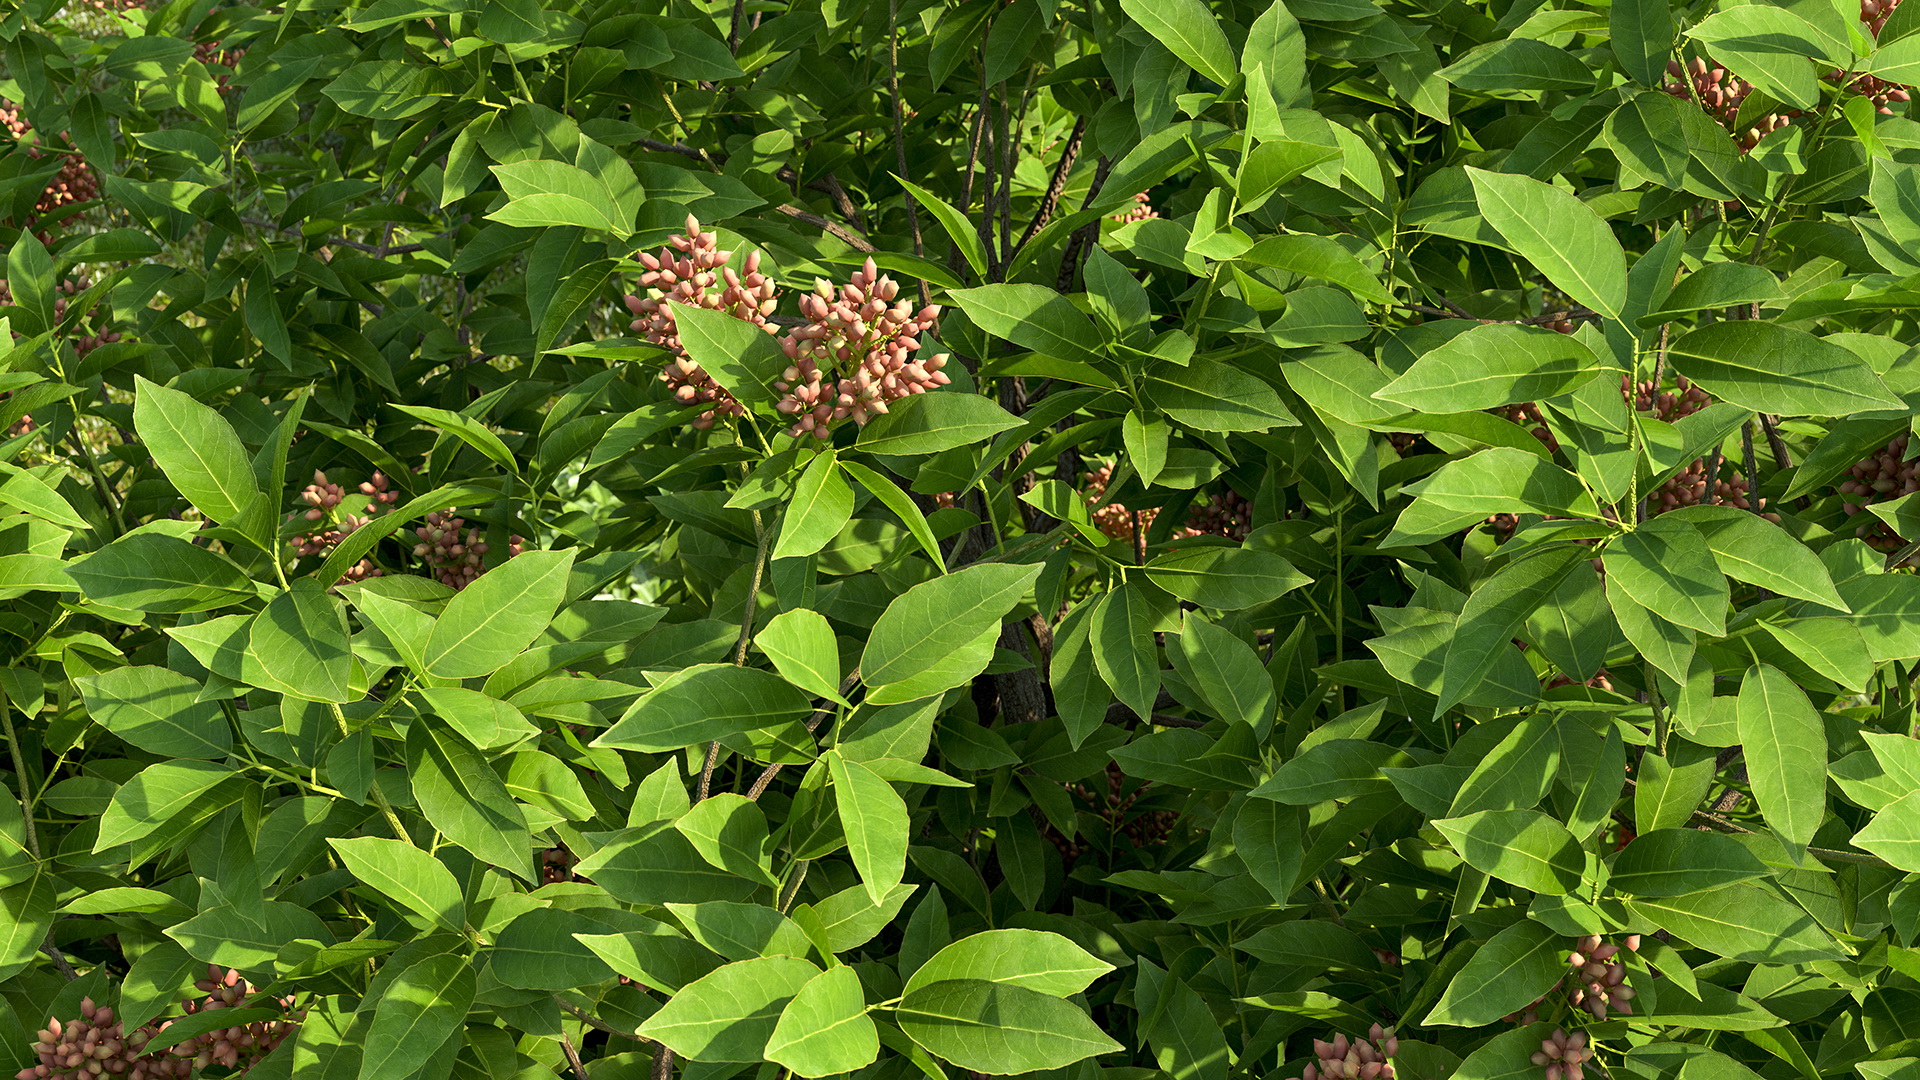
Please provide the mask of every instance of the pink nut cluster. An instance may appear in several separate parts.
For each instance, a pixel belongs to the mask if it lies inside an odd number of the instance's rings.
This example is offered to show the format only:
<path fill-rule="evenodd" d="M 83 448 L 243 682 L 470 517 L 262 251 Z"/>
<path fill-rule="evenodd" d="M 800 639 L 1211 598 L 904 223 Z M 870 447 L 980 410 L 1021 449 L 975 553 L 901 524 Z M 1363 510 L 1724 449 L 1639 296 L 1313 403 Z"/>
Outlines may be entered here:
<path fill-rule="evenodd" d="M 414 554 L 424 560 L 442 583 L 457 591 L 468 586 L 484 572 L 483 557 L 490 549 L 478 528 L 467 528 L 464 518 L 454 516 L 455 508 L 449 508 L 443 512 L 430 512 L 426 518 L 426 524 L 414 530 L 418 541 L 413 550 Z M 523 550 L 524 538 L 514 534 L 508 548 L 508 557 L 518 556 Z"/>
<path fill-rule="evenodd" d="M 92 287 L 91 279 L 84 277 L 62 281 L 57 285 L 54 303 L 54 315 L 56 322 L 66 317 L 69 305 L 69 298 L 79 295 Z M 121 335 L 109 329 L 101 329 L 96 331 L 77 333 L 71 340 L 77 356 L 84 357 L 100 346 L 121 341 Z M 4 279 L 0 279 L 0 305 L 12 305 L 15 301 L 10 286 Z M 88 313 L 88 319 L 98 315 L 98 309 Z M 22 335 L 17 333 L 13 336 L 18 340 Z"/>
<path fill-rule="evenodd" d="M 335 511 L 345 502 L 346 494 L 342 485 L 331 482 L 324 471 L 316 470 L 313 481 L 300 493 L 300 499 L 310 508 L 287 516 L 289 522 L 305 521 L 309 531 L 295 534 L 288 542 L 298 557 L 326 556 L 351 533 L 371 521 L 373 517 L 396 510 L 400 492 L 391 490 L 388 478 L 379 471 L 373 473 L 371 479 L 358 485 L 359 492 L 368 498 L 362 514 L 349 513 L 336 516 Z M 343 574 L 341 582 L 352 582 L 385 575 L 369 558 L 363 558 Z"/>
<path fill-rule="evenodd" d="M 1207 501 L 1191 508 L 1185 525 L 1171 534 L 1176 540 L 1209 534 L 1242 541 L 1251 530 L 1252 505 L 1244 498 L 1229 488 L 1209 496 Z M 1102 503 L 1112 479 L 1113 465 L 1107 464 L 1082 475 L 1082 492 L 1096 527 L 1112 538 L 1131 542 L 1134 538 L 1134 516 L 1127 506 L 1116 502 Z M 1158 513 L 1157 507 L 1140 510 L 1141 529 L 1150 528 Z"/>
<path fill-rule="evenodd" d="M 1117 215 L 1112 215 L 1111 220 L 1124 224 L 1160 217 L 1158 211 L 1151 206 L 1149 192 L 1138 192 L 1134 197 L 1136 205 Z"/>
<path fill-rule="evenodd" d="M 1584 1063 L 1591 1061 L 1594 1056 L 1585 1032 L 1576 1032 L 1570 1035 L 1557 1027 L 1551 1036 L 1541 1041 L 1542 1048 L 1531 1055 L 1532 1064 L 1544 1067 L 1546 1080 L 1584 1080 Z"/>
<path fill-rule="evenodd" d="M 1725 68 L 1709 64 L 1706 60 L 1697 57 L 1684 67 L 1677 61 L 1668 62 L 1667 73 L 1673 80 L 1661 86 L 1665 92 L 1683 100 L 1691 100 L 1695 92 L 1707 113 L 1731 131 L 1737 122 L 1740 106 L 1753 89 L 1751 83 L 1730 74 Z M 1743 132 L 1735 132 L 1735 138 L 1743 153 L 1750 151 L 1761 139 L 1784 127 L 1801 114 L 1798 109 L 1769 114 Z"/>
<path fill-rule="evenodd" d="M 1315 1063 L 1304 1068 L 1298 1080 L 1391 1080 L 1396 1075 L 1390 1059 L 1397 1055 L 1398 1043 L 1392 1029 L 1375 1023 L 1371 1027 L 1367 1038 L 1350 1040 L 1344 1035 L 1336 1035 L 1332 1041 L 1314 1040 Z"/>
<path fill-rule="evenodd" d="M 1621 951 L 1636 952 L 1640 943 L 1640 935 L 1625 936 L 1618 945 L 1608 943 L 1597 934 L 1578 939 L 1568 957 L 1570 972 L 1533 1003 L 1520 1011 L 1503 1018 L 1509 1022 L 1527 1024 L 1538 1022 L 1540 1011 L 1557 992 L 1566 987 L 1568 1003 L 1589 1013 L 1597 1020 L 1605 1020 L 1609 1012 L 1617 1014 L 1632 1014 L 1631 1002 L 1637 992 L 1625 984 L 1626 970 L 1623 960 L 1617 959 Z"/>
<path fill-rule="evenodd" d="M 34 214 L 44 214 L 63 206 L 90 201 L 99 196 L 99 179 L 77 151 L 48 150 L 38 145 L 29 148 L 29 156 L 38 159 L 53 153 L 64 154 L 61 168 L 37 201 L 34 210 Z M 17 142 L 34 130 L 32 125 L 22 114 L 17 103 L 0 98 L 0 123 L 6 127 Z"/>
<path fill-rule="evenodd" d="M 1876 452 L 1847 469 L 1848 478 L 1839 485 L 1838 491 L 1849 498 L 1842 505 L 1849 517 L 1864 513 L 1868 504 L 1896 499 L 1920 490 L 1920 460 L 1906 460 L 1909 447 L 1909 435 L 1902 433 Z M 1878 550 L 1892 553 L 1906 542 L 1878 519 L 1869 516 L 1867 523 L 1857 526 L 1854 534 Z"/>
<path fill-rule="evenodd" d="M 699 404 L 712 406 L 693 422 L 696 428 L 710 428 L 719 416 L 741 416 L 745 409 L 683 350 L 672 308 L 676 303 L 723 312 L 775 332 L 766 319 L 777 308 L 776 283 L 759 271 L 760 253 L 749 252 L 740 273 L 727 266 L 734 252 L 720 249 L 715 233 L 701 231 L 697 219 L 689 214 L 684 235 L 675 236 L 656 256 L 642 253 L 636 258 L 645 269 L 638 280 L 647 295 L 628 295 L 624 302 L 635 317 L 630 328 L 673 354 L 660 377 L 673 391 L 675 400 L 685 405 Z"/>
<path fill-rule="evenodd" d="M 931 304 L 915 312 L 909 302 L 898 298 L 899 284 L 881 273 L 870 257 L 847 284 L 836 289 L 831 282 L 817 279 L 814 291 L 798 300 L 805 323 L 793 329 L 780 343 L 791 364 L 773 385 L 785 395 L 775 407 L 796 420 L 788 434 L 827 438 L 833 422 L 850 418 L 860 425 L 887 411 L 890 402 L 950 383 L 942 370 L 947 354 L 915 360 L 923 335 L 934 327 L 941 309 Z"/>
<path fill-rule="evenodd" d="M 1684 377 L 1677 377 L 1674 389 L 1656 391 L 1655 381 L 1650 379 L 1632 383 L 1631 376 L 1623 374 L 1621 380 L 1623 396 L 1628 398 L 1636 410 L 1649 413 L 1663 421 L 1672 422 L 1702 410 L 1711 404 L 1711 399 L 1705 391 Z"/>
<path fill-rule="evenodd" d="M 144 1049 L 177 1021 L 151 1022 L 130 1033 L 108 1007 L 97 1006 L 90 998 L 82 999 L 80 1018 L 64 1021 L 54 1018 L 38 1035 L 33 1048 L 38 1062 L 16 1073 L 17 1080 L 93 1080 L 104 1075 L 132 1080 L 189 1080 L 201 1069 L 217 1066 L 229 1070 L 227 1076 L 243 1075 L 296 1031 L 305 1012 L 295 1010 L 292 996 L 266 998 L 236 972 L 209 965 L 206 975 L 194 984 L 207 997 L 182 1003 L 188 1015 L 247 1007 L 277 1006 L 288 1014 L 283 1018 L 253 1021 L 208 1031 L 152 1051 Z"/>

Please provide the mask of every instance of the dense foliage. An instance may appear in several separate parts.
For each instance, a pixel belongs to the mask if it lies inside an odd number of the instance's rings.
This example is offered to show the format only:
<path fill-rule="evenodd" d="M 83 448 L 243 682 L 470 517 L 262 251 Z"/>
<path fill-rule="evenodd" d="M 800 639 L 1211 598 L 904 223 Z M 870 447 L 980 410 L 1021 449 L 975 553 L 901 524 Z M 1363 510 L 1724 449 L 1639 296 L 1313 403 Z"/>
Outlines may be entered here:
<path fill-rule="evenodd" d="M 1920 463 L 1908 459 L 1920 381 L 1920 124 L 1905 116 L 1920 69 L 1920 5 L 1887 0 L 1491 0 L 372 0 L 255 7 L 215 0 L 26 0 L 0 15 L 7 352 L 0 360 L 0 1066 L 34 1077 L 534 1078 L 914 1077 L 1519 1079 L 1920 1077 L 1920 759 L 1913 679 L 1920 652 Z"/>

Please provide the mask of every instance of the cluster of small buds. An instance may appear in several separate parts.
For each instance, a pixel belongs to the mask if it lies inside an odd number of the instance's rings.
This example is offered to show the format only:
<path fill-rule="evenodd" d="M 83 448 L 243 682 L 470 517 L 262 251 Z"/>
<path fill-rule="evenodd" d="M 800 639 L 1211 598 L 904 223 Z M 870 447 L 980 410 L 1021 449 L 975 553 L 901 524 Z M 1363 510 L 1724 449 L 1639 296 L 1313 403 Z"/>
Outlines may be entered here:
<path fill-rule="evenodd" d="M 85 276 L 60 282 L 55 288 L 54 315 L 56 322 L 65 318 L 69 307 L 69 298 L 75 297 L 92 287 L 92 281 Z M 109 329 L 79 332 L 71 340 L 77 356 L 84 357 L 100 346 L 120 341 L 121 335 Z M 13 305 L 14 299 L 9 285 L 4 279 L 0 279 L 0 305 Z M 98 315 L 98 308 L 88 313 L 90 318 Z M 16 332 L 14 336 L 17 341 L 23 336 Z"/>
<path fill-rule="evenodd" d="M 696 428 L 710 428 L 719 416 L 743 416 L 744 408 L 683 350 L 672 309 L 675 303 L 723 312 L 774 332 L 766 317 L 777 308 L 775 283 L 759 271 L 760 254 L 750 251 L 740 273 L 727 266 L 734 253 L 719 248 L 717 235 L 701 231 L 697 218 L 688 215 L 685 234 L 676 236 L 656 255 L 641 253 L 635 257 L 645 269 L 638 280 L 647 295 L 628 295 L 624 302 L 634 317 L 631 329 L 672 354 L 661 375 L 679 403 L 712 406 L 693 423 Z"/>
<path fill-rule="evenodd" d="M 125 1077 L 129 1080 L 189 1080 L 200 1069 L 216 1066 L 229 1070 L 227 1076 L 243 1075 L 296 1031 L 305 1011 L 295 1011 L 293 996 L 264 999 L 236 972 L 209 965 L 207 976 L 194 984 L 207 998 L 182 1002 L 187 1015 L 245 1007 L 277 1006 L 287 1013 L 284 1018 L 254 1021 L 202 1033 L 148 1053 L 143 1049 L 175 1021 L 149 1023 L 129 1034 L 110 1008 L 98 1006 L 88 997 L 81 1002 L 81 1018 L 67 1021 L 52 1018 L 33 1044 L 38 1063 L 17 1072 L 17 1080 L 93 1080 L 102 1076 Z"/>
<path fill-rule="evenodd" d="M 201 63 L 225 71 L 212 71 L 218 91 L 223 97 L 232 91 L 230 83 L 233 73 L 248 50 L 243 48 L 225 49 L 219 41 L 197 43 L 194 50 L 194 58 Z"/>
<path fill-rule="evenodd" d="M 1672 422 L 1702 410 L 1711 404 L 1711 399 L 1705 391 L 1684 377 L 1677 377 L 1674 389 L 1656 392 L 1656 383 L 1650 379 L 1634 383 L 1629 375 L 1623 374 L 1621 378 L 1622 393 L 1638 411 L 1651 413 L 1654 417 L 1663 421 Z"/>
<path fill-rule="evenodd" d="M 1252 503 L 1229 488 L 1221 492 L 1210 495 L 1207 501 L 1191 508 L 1185 525 L 1171 534 L 1176 540 L 1209 534 L 1242 541 L 1251 530 Z M 1131 542 L 1134 538 L 1134 513 L 1121 503 L 1111 502 L 1101 505 L 1112 478 L 1113 467 L 1110 463 L 1082 475 L 1082 492 L 1096 527 L 1110 538 Z M 1149 530 L 1158 513 L 1157 507 L 1139 511 L 1140 528 Z"/>
<path fill-rule="evenodd" d="M 1731 131 L 1737 121 L 1741 105 L 1753 89 L 1751 84 L 1729 73 L 1725 68 L 1709 64 L 1705 59 L 1696 58 L 1684 67 L 1677 61 L 1668 62 L 1667 73 L 1674 80 L 1662 85 L 1665 92 L 1683 100 L 1692 100 L 1696 92 L 1705 112 Z M 1735 132 L 1735 138 L 1743 153 L 1751 151 L 1761 139 L 1784 127 L 1801 114 L 1798 109 L 1781 113 L 1770 113 L 1743 132 Z"/>
<path fill-rule="evenodd" d="M 1705 459 L 1695 459 L 1690 465 L 1651 493 L 1647 509 L 1648 516 L 1652 517 L 1676 508 L 1704 503 L 1733 506 L 1742 509 L 1753 509 L 1749 494 L 1749 482 L 1729 462 L 1722 460 L 1718 479 L 1709 498 L 1707 481 L 1708 463 Z M 1775 523 L 1780 521 L 1778 513 L 1764 512 L 1760 516 Z M 1768 501 L 1762 497 L 1757 504 L 1764 510 Z"/>
<path fill-rule="evenodd" d="M 1531 1054 L 1532 1064 L 1544 1067 L 1546 1080 L 1584 1080 L 1584 1063 L 1593 1060 L 1594 1053 L 1588 1045 L 1586 1033 L 1578 1031 L 1570 1035 L 1557 1027 L 1551 1036 L 1541 1042 L 1541 1050 Z"/>
<path fill-rule="evenodd" d="M 1390 1059 L 1397 1055 L 1398 1041 L 1392 1030 L 1375 1022 L 1371 1027 L 1367 1038 L 1350 1040 L 1344 1035 L 1337 1035 L 1332 1041 L 1314 1040 L 1315 1063 L 1306 1067 L 1298 1080 L 1391 1080 L 1396 1075 Z"/>
<path fill-rule="evenodd" d="M 1875 37 L 1880 33 L 1891 14 L 1899 4 L 1901 0 L 1861 0 L 1859 17 L 1861 22 L 1867 25 Z"/>
<path fill-rule="evenodd" d="M 784 395 L 775 408 L 796 419 L 789 435 L 827 438 L 832 423 L 851 417 L 859 426 L 888 411 L 888 403 L 950 383 L 942 370 L 947 354 L 916 360 L 922 336 L 934 327 L 941 309 L 931 304 L 915 312 L 910 302 L 898 298 L 899 284 L 881 273 L 870 257 L 847 285 L 836 288 L 831 282 L 817 279 L 814 291 L 798 300 L 804 323 L 790 331 L 780 343 L 791 364 L 773 385 Z"/>
<path fill-rule="evenodd" d="M 255 988 L 231 968 L 223 972 L 215 965 L 209 965 L 207 977 L 196 981 L 195 988 L 209 996 L 197 1003 L 188 1002 L 184 1008 L 189 1014 L 274 1004 L 291 1015 L 285 1019 L 255 1021 L 203 1033 L 169 1047 L 163 1052 L 194 1069 L 215 1065 L 238 1071 L 230 1075 L 243 1074 L 296 1030 L 300 1014 L 293 1013 L 294 999 L 291 995 L 262 1001 L 257 995 Z M 169 1021 L 160 1025 L 160 1031 L 171 1025 Z"/>
<path fill-rule="evenodd" d="M 1920 490 L 1920 460 L 1906 461 L 1910 438 L 1903 433 L 1892 440 L 1879 451 L 1850 467 L 1838 489 L 1841 494 L 1850 497 L 1842 506 L 1849 517 L 1864 513 L 1868 504 L 1896 499 Z M 1895 533 L 1882 521 L 1869 515 L 1866 522 L 1856 527 L 1854 534 L 1877 550 L 1890 553 L 1902 547 L 1906 541 Z"/>
<path fill-rule="evenodd" d="M 63 206 L 90 201 L 98 197 L 99 183 L 96 175 L 77 151 L 66 152 L 46 149 L 37 144 L 29 148 L 29 156 L 38 159 L 52 152 L 65 155 L 62 167 L 37 201 L 34 210 L 35 215 L 44 214 Z M 0 125 L 4 125 L 16 141 L 23 139 L 34 130 L 32 124 L 22 115 L 18 104 L 6 99 L 0 99 Z"/>
<path fill-rule="evenodd" d="M 1099 795 L 1082 783 L 1065 783 L 1061 785 L 1066 791 L 1088 805 L 1111 833 L 1124 836 L 1134 848 L 1166 845 L 1182 816 L 1178 811 L 1161 810 L 1133 813 L 1134 806 L 1153 785 L 1153 781 L 1143 781 L 1131 793 L 1125 790 L 1128 778 L 1117 763 L 1110 762 L 1105 769 L 1107 791 Z M 1062 835 L 1050 825 L 1044 825 L 1041 832 L 1060 852 L 1065 863 L 1070 866 L 1086 851 L 1085 846 Z"/>
<path fill-rule="evenodd" d="M 1605 1020 L 1609 1012 L 1620 1014 L 1632 1014 L 1631 1000 L 1637 995 L 1632 987 L 1625 985 L 1626 968 L 1623 961 L 1616 959 L 1623 946 L 1627 951 L 1637 951 L 1641 938 L 1636 934 L 1625 937 L 1620 945 L 1606 943 L 1599 935 L 1590 935 L 1581 939 L 1568 958 L 1575 984 L 1569 995 L 1570 1004 L 1589 1011 L 1597 1020 Z"/>
<path fill-rule="evenodd" d="M 536 856 L 542 885 L 549 884 L 576 881 L 571 868 L 579 861 L 565 845 L 561 845 L 539 851 Z"/>
<path fill-rule="evenodd" d="M 1545 445 L 1550 452 L 1557 452 L 1560 445 L 1550 430 L 1545 426 L 1544 416 L 1536 402 L 1528 401 L 1503 406 L 1489 411 L 1523 427 L 1529 427 L 1531 433 Z"/>
<path fill-rule="evenodd" d="M 1117 215 L 1112 215 L 1111 220 L 1124 224 L 1160 217 L 1159 213 L 1150 205 L 1150 194 L 1146 192 L 1138 192 L 1134 197 L 1136 205 Z"/>
<path fill-rule="evenodd" d="M 1609 1012 L 1616 1014 L 1632 1014 L 1631 1001 L 1637 993 L 1625 984 L 1626 968 L 1618 956 L 1622 949 L 1629 952 L 1638 951 L 1640 934 L 1624 936 L 1619 945 L 1607 943 L 1598 935 L 1589 935 L 1577 940 L 1568 956 L 1569 973 L 1529 1006 L 1502 1019 L 1510 1023 L 1529 1024 L 1536 1022 L 1552 996 L 1572 982 L 1567 994 L 1568 1003 L 1587 1012 L 1599 1020 L 1605 1020 Z"/>
<path fill-rule="evenodd" d="M 358 490 L 370 500 L 364 504 L 365 514 L 336 514 L 346 498 L 345 486 L 331 481 L 323 470 L 316 470 L 312 482 L 301 491 L 300 498 L 309 508 L 288 515 L 287 522 L 307 522 L 307 531 L 293 535 L 288 542 L 297 557 L 325 557 L 354 531 L 371 521 L 373 516 L 393 512 L 400 492 L 389 490 L 389 481 L 377 470 L 370 481 L 358 484 Z M 369 558 L 363 558 L 342 575 L 341 583 L 351 583 L 385 575 Z"/>
<path fill-rule="evenodd" d="M 483 557 L 490 549 L 477 528 L 467 528 L 464 518 L 454 516 L 455 508 L 449 508 L 443 512 L 432 512 L 427 515 L 426 524 L 414 530 L 418 541 L 413 550 L 414 555 L 424 560 L 442 583 L 455 590 L 463 589 L 484 572 Z M 524 539 L 515 534 L 509 541 L 508 558 L 515 557 L 523 551 Z"/>

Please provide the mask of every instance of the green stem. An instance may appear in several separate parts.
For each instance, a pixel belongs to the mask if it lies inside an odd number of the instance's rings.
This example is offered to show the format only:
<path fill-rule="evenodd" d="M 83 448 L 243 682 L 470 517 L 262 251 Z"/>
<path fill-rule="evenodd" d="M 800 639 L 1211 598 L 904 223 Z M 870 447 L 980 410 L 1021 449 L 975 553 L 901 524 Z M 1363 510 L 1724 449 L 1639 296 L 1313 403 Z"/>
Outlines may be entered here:
<path fill-rule="evenodd" d="M 398 839 L 413 846 L 418 847 L 388 800 L 375 777 L 369 784 L 368 790 L 369 796 L 386 819 Z M 351 737 L 352 731 L 339 704 L 335 703 L 327 703 L 343 738 Z"/>
<path fill-rule="evenodd" d="M 37 860 L 42 858 L 36 832 L 32 797 L 28 792 L 28 783 L 25 762 L 11 716 L 12 706 L 0 701 L 0 721 L 3 725 L 19 790 L 18 797 L 25 825 L 25 840 L 30 854 Z"/>

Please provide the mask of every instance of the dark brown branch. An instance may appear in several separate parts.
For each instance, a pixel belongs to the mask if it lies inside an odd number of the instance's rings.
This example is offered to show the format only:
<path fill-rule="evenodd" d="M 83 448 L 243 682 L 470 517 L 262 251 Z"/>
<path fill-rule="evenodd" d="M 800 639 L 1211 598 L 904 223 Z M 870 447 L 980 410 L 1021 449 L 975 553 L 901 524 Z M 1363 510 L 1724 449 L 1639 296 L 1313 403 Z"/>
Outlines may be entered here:
<path fill-rule="evenodd" d="M 898 52 L 899 36 L 898 24 L 899 0 L 890 0 L 888 56 L 889 64 L 888 81 L 891 103 L 894 144 L 898 174 L 901 179 L 910 181 L 910 177 L 904 143 L 903 109 L 899 87 L 898 66 Z M 924 244 L 916 200 L 909 195 L 905 200 L 915 257 L 924 256 Z M 918 283 L 922 306 L 930 304 L 931 300 L 928 284 L 923 280 Z"/>
<path fill-rule="evenodd" d="M 1051 181 L 1039 208 L 1014 246 L 1013 251 L 1016 256 L 1051 218 L 1064 191 L 1068 174 L 1076 160 L 1081 147 L 1087 122 L 1083 115 L 1077 121 L 1054 171 Z"/>
<path fill-rule="evenodd" d="M 1062 293 L 1072 292 L 1081 251 L 1094 241 L 1099 228 L 1098 220 L 1076 229 L 1068 243 L 1056 282 L 1057 290 Z M 1110 173 L 1112 163 L 1110 157 L 1102 156 L 1099 160 L 1088 194 L 1082 206 L 1083 211 L 1094 205 Z"/>

